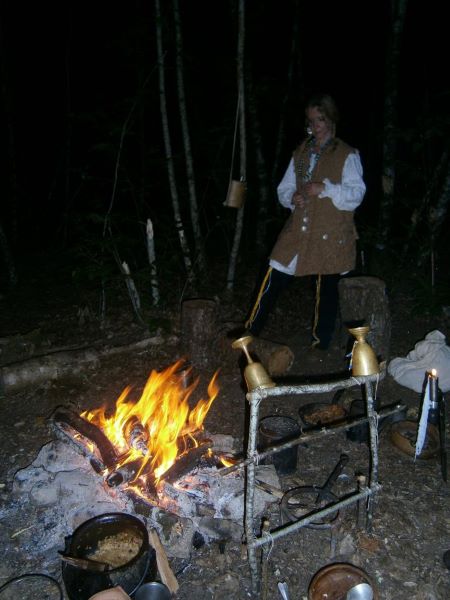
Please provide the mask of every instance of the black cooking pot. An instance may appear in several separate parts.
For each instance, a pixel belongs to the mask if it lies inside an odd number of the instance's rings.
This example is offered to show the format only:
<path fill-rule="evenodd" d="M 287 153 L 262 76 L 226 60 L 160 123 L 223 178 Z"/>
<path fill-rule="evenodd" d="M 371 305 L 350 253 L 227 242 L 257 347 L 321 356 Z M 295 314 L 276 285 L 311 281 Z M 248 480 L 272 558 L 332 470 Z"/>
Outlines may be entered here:
<path fill-rule="evenodd" d="M 138 518 L 126 513 L 107 513 L 95 517 L 81 524 L 66 540 L 65 554 L 71 557 L 89 560 L 98 548 L 98 543 L 105 538 L 127 532 L 142 541 L 139 551 L 130 561 L 118 567 L 101 572 L 83 568 L 64 562 L 62 568 L 63 579 L 68 596 L 70 600 L 87 600 L 96 593 L 120 585 L 128 595 L 132 595 L 142 583 L 147 574 L 152 580 L 156 574 L 156 552 L 149 544 L 148 532 L 145 526 Z"/>

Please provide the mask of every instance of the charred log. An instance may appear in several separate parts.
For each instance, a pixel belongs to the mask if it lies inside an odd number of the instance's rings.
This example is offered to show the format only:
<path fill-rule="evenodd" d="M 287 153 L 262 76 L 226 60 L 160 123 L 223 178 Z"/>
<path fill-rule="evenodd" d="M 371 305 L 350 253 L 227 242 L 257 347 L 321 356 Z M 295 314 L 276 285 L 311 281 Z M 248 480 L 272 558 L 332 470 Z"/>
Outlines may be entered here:
<path fill-rule="evenodd" d="M 114 467 L 117 463 L 118 457 L 114 447 L 106 436 L 97 426 L 81 417 L 73 411 L 61 407 L 56 409 L 52 417 L 55 423 L 62 423 L 68 425 L 73 429 L 96 445 L 105 466 L 110 469 Z"/>
<path fill-rule="evenodd" d="M 125 483 L 131 482 L 135 479 L 143 465 L 144 457 L 139 457 L 139 458 L 129 462 L 113 470 L 106 478 L 106 482 L 109 487 L 117 487 Z"/>
<path fill-rule="evenodd" d="M 164 473 L 162 477 L 165 482 L 171 484 L 173 483 L 189 472 L 197 466 L 203 454 L 207 453 L 211 445 L 211 440 L 206 440 L 197 447 L 189 450 L 189 451 L 179 457 L 173 465 Z"/>

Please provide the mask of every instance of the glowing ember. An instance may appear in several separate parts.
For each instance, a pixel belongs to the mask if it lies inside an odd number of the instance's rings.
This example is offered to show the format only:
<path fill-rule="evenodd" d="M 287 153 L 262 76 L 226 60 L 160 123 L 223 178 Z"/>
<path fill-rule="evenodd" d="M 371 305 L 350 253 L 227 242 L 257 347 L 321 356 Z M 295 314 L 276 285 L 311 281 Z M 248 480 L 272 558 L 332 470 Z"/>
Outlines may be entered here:
<path fill-rule="evenodd" d="M 198 378 L 186 388 L 183 385 L 182 376 L 176 375 L 184 361 L 180 360 L 162 372 L 152 371 L 141 396 L 137 402 L 127 399 L 132 387 L 126 387 L 116 402 L 115 413 L 106 417 L 106 407 L 82 413 L 81 417 L 93 423 L 103 431 L 117 450 L 121 457 L 117 467 L 139 460 L 143 461 L 132 481 L 140 480 L 145 485 L 145 476 L 140 474 L 151 472 L 158 482 L 163 475 L 188 448 L 198 446 L 196 435 L 203 430 L 203 422 L 219 390 L 217 383 L 218 372 L 215 373 L 208 386 L 208 400 L 200 400 L 191 410 L 188 401 L 199 382 Z"/>

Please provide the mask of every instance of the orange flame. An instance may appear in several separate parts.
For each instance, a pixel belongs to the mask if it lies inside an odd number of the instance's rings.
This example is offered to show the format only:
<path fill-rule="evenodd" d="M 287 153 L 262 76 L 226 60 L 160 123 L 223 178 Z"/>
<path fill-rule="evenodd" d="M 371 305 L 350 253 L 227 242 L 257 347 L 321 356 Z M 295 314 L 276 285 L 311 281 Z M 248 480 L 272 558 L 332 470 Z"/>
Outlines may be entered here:
<path fill-rule="evenodd" d="M 128 399 L 132 387 L 127 386 L 117 400 L 114 414 L 107 416 L 105 407 L 90 411 L 83 412 L 81 416 L 101 428 L 121 456 L 120 466 L 143 456 L 143 462 L 135 481 L 140 476 L 149 461 L 157 482 L 173 464 L 184 449 L 181 445 L 184 440 L 189 439 L 193 445 L 198 445 L 194 436 L 203 430 L 203 422 L 219 390 L 217 383 L 218 371 L 214 374 L 208 386 L 208 400 L 200 400 L 191 410 L 188 401 L 199 382 L 198 378 L 186 388 L 183 387 L 182 378 L 176 373 L 183 363 L 182 359 L 161 372 L 152 371 L 147 381 L 141 396 L 137 402 Z M 126 436 L 127 425 L 131 419 L 138 423 L 145 438 L 145 453 L 141 447 L 131 447 Z"/>

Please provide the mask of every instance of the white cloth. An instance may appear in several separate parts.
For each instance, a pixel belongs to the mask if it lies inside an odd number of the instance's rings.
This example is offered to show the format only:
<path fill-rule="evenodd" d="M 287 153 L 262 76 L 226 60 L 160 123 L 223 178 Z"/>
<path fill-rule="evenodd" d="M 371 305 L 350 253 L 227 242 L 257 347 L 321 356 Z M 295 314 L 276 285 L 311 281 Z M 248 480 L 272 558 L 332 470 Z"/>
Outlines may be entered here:
<path fill-rule="evenodd" d="M 354 211 L 362 202 L 366 189 L 363 179 L 363 171 L 360 157 L 358 152 L 349 154 L 344 164 L 341 183 L 337 184 L 331 183 L 327 178 L 323 180 L 325 187 L 324 191 L 319 194 L 319 198 L 329 197 L 338 210 Z M 297 189 L 297 185 L 293 157 L 277 189 L 279 203 L 293 211 L 292 198 Z M 297 262 L 297 256 L 296 255 L 287 266 L 283 265 L 276 261 L 270 259 L 270 265 L 277 270 L 290 275 L 295 273 Z M 312 155 L 309 170 L 313 170 L 315 163 L 315 155 Z"/>
<path fill-rule="evenodd" d="M 446 338 L 444 334 L 438 330 L 434 330 L 427 334 L 424 339 L 415 344 L 414 349 L 409 352 L 405 358 L 398 357 L 391 360 L 388 366 L 388 372 L 398 383 L 419 393 L 422 393 L 427 372 L 436 369 L 439 382 L 439 387 L 442 392 L 446 392 L 450 390 L 450 348 L 446 343 Z"/>
<path fill-rule="evenodd" d="M 341 183 L 337 184 L 333 184 L 327 179 L 322 180 L 325 185 L 324 191 L 319 194 L 319 198 L 330 197 L 335 207 L 340 210 L 354 211 L 362 202 L 366 189 L 363 179 L 363 171 L 359 153 L 357 152 L 352 152 L 348 156 L 344 164 Z M 297 186 L 293 157 L 277 189 L 278 198 L 280 203 L 285 207 L 293 211 L 292 196 L 296 192 Z"/>

